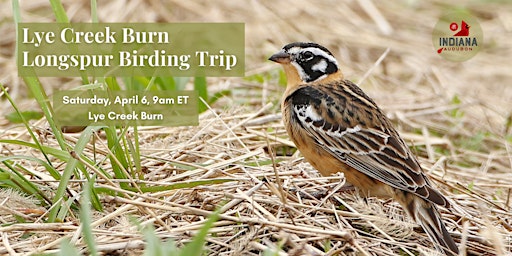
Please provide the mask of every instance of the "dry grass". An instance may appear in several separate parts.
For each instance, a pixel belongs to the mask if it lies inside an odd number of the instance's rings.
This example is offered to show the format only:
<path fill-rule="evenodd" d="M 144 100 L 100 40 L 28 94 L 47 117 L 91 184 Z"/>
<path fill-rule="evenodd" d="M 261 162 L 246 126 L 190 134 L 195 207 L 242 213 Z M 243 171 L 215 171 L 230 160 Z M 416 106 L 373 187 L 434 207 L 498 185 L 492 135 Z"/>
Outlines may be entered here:
<path fill-rule="evenodd" d="M 441 1 L 375 1 L 374 9 L 370 1 L 276 1 L 170 1 L 164 4 L 159 1 L 113 1 L 99 4 L 99 19 L 105 22 L 120 22 L 241 21 L 246 23 L 246 75 L 269 73 L 274 79 L 279 67 L 267 62 L 266 57 L 290 41 L 313 41 L 326 45 L 338 56 L 347 78 L 359 83 L 391 117 L 405 139 L 412 144 L 423 166 L 441 190 L 460 206 L 450 212 L 443 210 L 443 218 L 459 244 L 480 255 L 506 255 L 512 252 L 512 129 L 510 123 L 512 112 L 512 74 L 509 67 L 512 54 L 512 5 L 499 1 L 459 3 L 475 13 L 484 31 L 485 47 L 472 59 L 462 63 L 447 62 L 436 55 L 431 43 L 431 31 L 437 19 L 448 6 Z M 277 115 L 280 89 L 275 80 L 257 83 L 238 78 L 209 79 L 211 90 L 229 89 L 252 100 L 241 107 L 234 99 L 225 99 L 201 116 L 199 127 L 167 128 L 146 127 L 139 130 L 145 181 L 152 184 L 169 184 L 194 180 L 233 179 L 226 183 L 155 193 L 132 193 L 125 197 L 101 197 L 106 209 L 92 216 L 95 235 L 100 250 L 106 253 L 140 254 L 144 244 L 141 235 L 129 220 L 132 216 L 144 224 L 153 223 L 160 238 L 174 238 L 179 244 L 188 241 L 201 226 L 206 216 L 223 203 L 221 218 L 216 224 L 207 246 L 211 255 L 258 255 L 268 248 L 281 247 L 280 255 L 415 255 L 417 251 L 432 255 L 432 245 L 424 233 L 404 215 L 396 203 L 372 198 L 365 201 L 352 191 L 339 192 L 344 182 L 342 176 L 322 177 L 296 153 L 292 155 L 268 153 L 282 151 L 291 144 Z M 1 227 L 0 254 L 25 254 L 55 251 L 64 237 L 83 246 L 77 217 L 70 217 L 62 223 L 44 223 L 45 209 L 38 208 L 32 201 L 5 191 L 0 193 L 0 223 L 13 223 L 13 213 L 33 222 Z M 24 108 L 35 108 L 36 104 L 25 96 L 26 92 L 17 75 L 13 52 L 15 41 L 10 2 L 0 2 L 1 27 L 0 50 L 0 82 L 9 86 L 10 92 Z M 24 21 L 47 22 L 54 20 L 47 0 L 21 2 Z M 89 22 L 89 1 L 65 1 L 64 5 L 73 22 Z M 1 116 L 0 121 L 0 137 L 29 139 L 24 129 L 7 123 Z M 44 78 L 49 95 L 54 88 L 68 88 L 79 83 L 77 79 Z M 34 172 L 33 180 L 49 187 L 56 187 L 42 166 L 25 164 Z M 38 156 L 38 152 L 10 145 L 0 145 L 0 155 L 30 154 Z M 86 153 L 100 158 L 108 153 L 100 141 L 89 148 Z M 70 194 L 79 194 L 81 180 L 77 179 L 69 189 Z M 97 185 L 117 189 L 119 183 L 109 184 L 99 178 Z M 52 136 L 40 137 L 45 145 L 55 145 Z M 389 48 L 389 52 L 380 64 L 373 68 L 375 61 Z M 0 102 L 2 113 L 10 112 L 8 103 Z M 45 122 L 38 122 L 33 125 L 44 130 Z M 69 135 L 67 139 L 72 143 L 77 136 Z M 27 200 L 23 208 L 19 200 Z M 195 170 L 186 170 L 184 165 Z"/>

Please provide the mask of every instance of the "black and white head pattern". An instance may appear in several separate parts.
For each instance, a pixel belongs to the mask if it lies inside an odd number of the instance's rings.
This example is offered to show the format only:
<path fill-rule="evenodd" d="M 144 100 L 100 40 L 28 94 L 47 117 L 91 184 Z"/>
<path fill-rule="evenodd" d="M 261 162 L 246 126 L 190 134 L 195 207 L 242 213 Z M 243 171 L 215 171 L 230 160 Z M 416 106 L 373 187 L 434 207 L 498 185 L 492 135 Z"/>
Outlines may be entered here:
<path fill-rule="evenodd" d="M 315 43 L 305 43 L 300 42 L 289 44 L 283 47 L 283 51 L 291 55 L 291 64 L 297 69 L 302 81 L 309 83 L 310 82 L 318 81 L 324 78 L 328 75 L 334 73 L 338 70 L 338 65 L 337 61 L 329 50 L 322 46 Z"/>

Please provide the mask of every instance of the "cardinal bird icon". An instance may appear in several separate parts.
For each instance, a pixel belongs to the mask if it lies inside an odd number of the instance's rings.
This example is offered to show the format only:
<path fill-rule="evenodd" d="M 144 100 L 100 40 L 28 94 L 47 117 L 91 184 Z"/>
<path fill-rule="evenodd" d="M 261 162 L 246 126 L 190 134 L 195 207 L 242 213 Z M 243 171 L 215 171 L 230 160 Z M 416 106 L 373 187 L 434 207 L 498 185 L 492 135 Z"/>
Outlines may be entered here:
<path fill-rule="evenodd" d="M 467 60 L 476 55 L 482 47 L 483 39 L 483 32 L 479 22 L 476 18 L 467 13 L 461 12 L 455 12 L 442 15 L 436 24 L 432 33 L 432 40 L 434 48 L 438 55 L 447 60 L 452 61 L 459 62 Z"/>
<path fill-rule="evenodd" d="M 470 27 L 463 19 L 461 23 L 461 27 L 460 31 L 459 31 L 455 34 L 452 36 L 468 36 L 469 34 L 469 29 Z"/>

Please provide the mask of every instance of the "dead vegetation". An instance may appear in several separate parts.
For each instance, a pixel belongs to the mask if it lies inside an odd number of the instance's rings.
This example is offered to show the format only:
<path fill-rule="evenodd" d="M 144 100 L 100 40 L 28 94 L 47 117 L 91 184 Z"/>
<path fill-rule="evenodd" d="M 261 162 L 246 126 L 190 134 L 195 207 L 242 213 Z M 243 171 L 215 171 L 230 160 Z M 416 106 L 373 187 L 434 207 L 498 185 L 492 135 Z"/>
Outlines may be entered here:
<path fill-rule="evenodd" d="M 278 67 L 265 59 L 284 44 L 294 41 L 313 41 L 326 45 L 338 56 L 347 78 L 359 84 L 390 116 L 406 141 L 410 143 L 425 169 L 443 192 L 460 207 L 449 211 L 442 209 L 444 219 L 460 246 L 478 255 L 506 255 L 512 252 L 512 120 L 512 75 L 510 71 L 512 52 L 512 5 L 500 1 L 459 3 L 477 16 L 484 31 L 485 47 L 473 59 L 460 63 L 448 62 L 437 56 L 431 42 L 432 29 L 438 17 L 450 7 L 440 1 L 318 1 L 172 1 L 140 1 L 102 1 L 97 9 L 102 22 L 246 22 L 246 75 L 267 77 L 263 83 L 241 78 L 209 78 L 211 91 L 229 89 L 241 97 L 224 98 L 201 116 L 199 127 L 140 127 L 139 133 L 145 184 L 162 185 L 205 180 L 208 185 L 150 193 L 125 192 L 125 197 L 102 196 L 104 211 L 91 215 L 98 248 L 106 254 L 140 255 L 144 244 L 141 234 L 129 219 L 134 218 L 144 224 L 153 224 L 159 237 L 173 239 L 179 244 L 187 243 L 204 222 L 206 217 L 220 205 L 222 213 L 208 240 L 207 249 L 210 255 L 261 255 L 266 249 L 279 250 L 279 255 L 399 255 L 435 254 L 427 237 L 409 218 L 404 218 L 402 210 L 396 203 L 373 198 L 363 200 L 352 190 L 345 191 L 343 176 L 322 177 L 294 151 L 277 114 L 281 87 L 277 85 Z M 0 196 L 0 222 L 7 224 L 16 222 L 14 216 L 21 216 L 29 222 L 2 226 L 0 254 L 26 254 L 55 251 L 64 237 L 70 239 L 81 248 L 85 248 L 77 216 L 70 216 L 61 223 L 44 223 L 46 209 L 12 191 L 1 191 Z M 3 18 L 0 59 L 0 81 L 9 86 L 11 94 L 26 108 L 36 108 L 17 76 L 13 53 L 15 41 L 9 2 L 2 2 L 0 11 Z M 47 22 L 53 21 L 48 1 L 21 2 L 24 21 Z M 72 22 L 89 22 L 89 1 L 63 1 Z M 55 183 L 41 165 L 19 162 L 34 173 L 29 177 L 42 186 L 55 189 Z M 29 139 L 24 128 L 7 123 L 1 116 L 0 138 Z M 24 147 L 0 144 L 0 156 L 21 154 L 39 156 L 39 152 Z M 43 78 L 49 94 L 53 89 L 77 86 L 80 80 Z M 93 148 L 92 141 L 85 154 L 105 157 L 108 153 L 100 134 Z M 80 195 L 83 180 L 76 176 L 69 188 L 69 195 Z M 120 190 L 119 181 L 98 179 L 96 186 Z M 56 145 L 50 134 L 39 138 L 46 145 Z M 1 101 L 2 113 L 11 112 L 8 102 Z M 33 125 L 44 131 L 44 120 Z M 67 140 L 72 144 L 78 135 L 68 135 Z M 66 163 L 55 162 L 61 169 Z M 382 61 L 374 65 L 382 55 Z"/>

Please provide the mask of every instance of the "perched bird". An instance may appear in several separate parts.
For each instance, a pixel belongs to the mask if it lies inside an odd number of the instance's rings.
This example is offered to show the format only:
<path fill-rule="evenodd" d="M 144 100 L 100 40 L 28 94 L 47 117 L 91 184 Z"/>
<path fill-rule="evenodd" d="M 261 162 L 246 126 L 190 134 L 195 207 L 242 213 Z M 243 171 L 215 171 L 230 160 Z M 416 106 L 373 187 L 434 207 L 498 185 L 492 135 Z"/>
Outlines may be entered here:
<path fill-rule="evenodd" d="M 443 223 L 436 205 L 448 207 L 450 203 L 441 193 L 434 188 L 415 157 L 379 107 L 356 85 L 343 77 L 336 59 L 328 49 L 315 43 L 296 42 L 287 45 L 268 59 L 283 65 L 287 79 L 287 87 L 283 96 L 281 105 L 285 127 L 289 135 L 306 160 L 324 176 L 328 176 L 338 172 L 343 172 L 347 181 L 357 187 L 364 196 L 374 196 L 392 198 L 401 204 L 404 209 L 426 232 L 438 250 L 448 255 L 458 254 L 458 248 Z"/>

